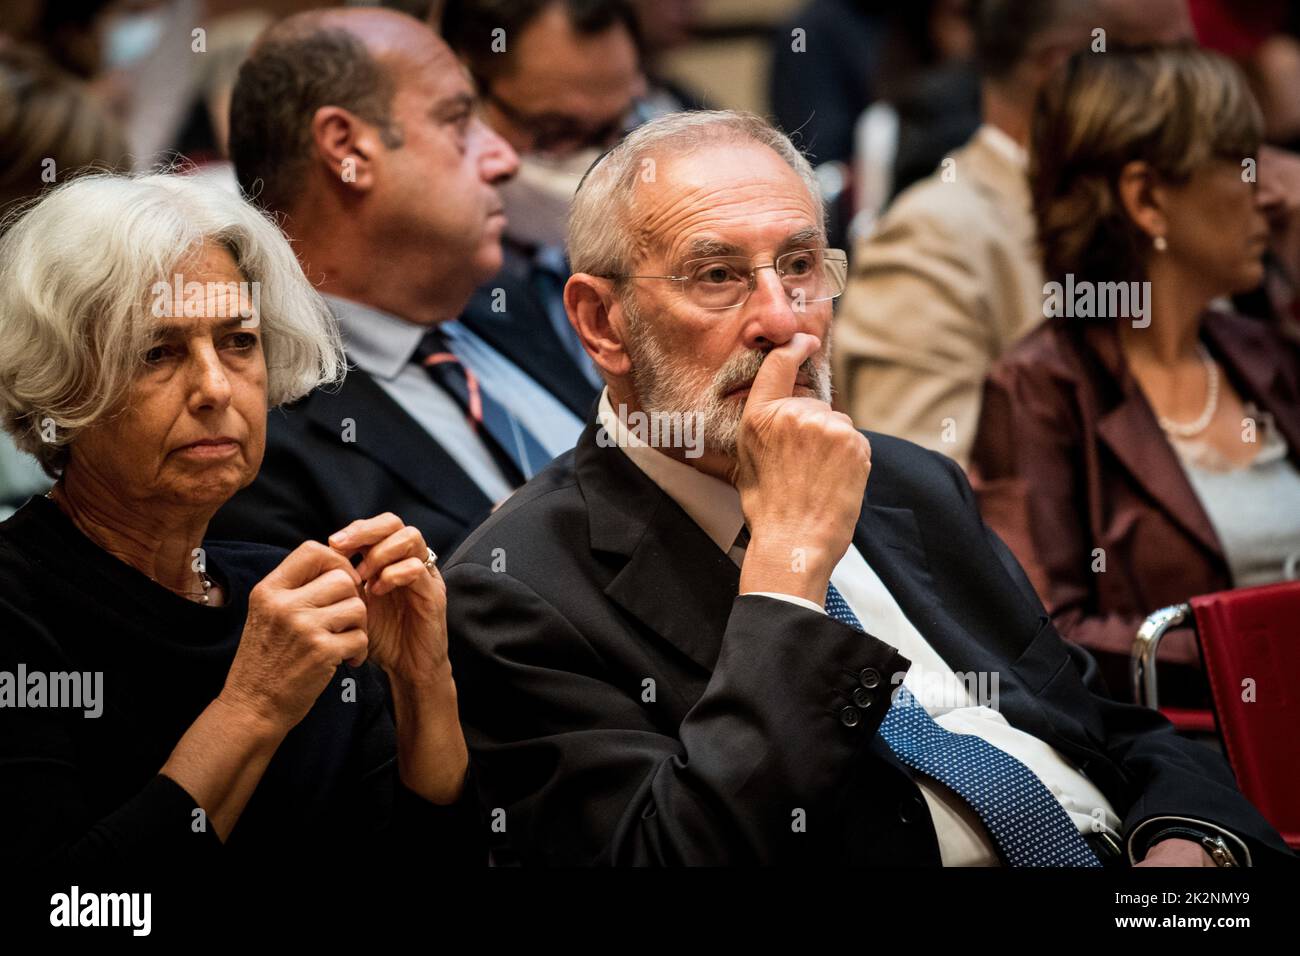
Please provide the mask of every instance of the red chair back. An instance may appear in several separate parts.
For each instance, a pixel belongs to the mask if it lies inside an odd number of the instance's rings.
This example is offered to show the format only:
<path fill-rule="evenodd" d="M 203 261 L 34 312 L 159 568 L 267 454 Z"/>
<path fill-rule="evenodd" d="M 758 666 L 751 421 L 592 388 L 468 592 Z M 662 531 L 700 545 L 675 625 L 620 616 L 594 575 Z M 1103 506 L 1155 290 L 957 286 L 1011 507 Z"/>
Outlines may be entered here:
<path fill-rule="evenodd" d="M 1220 592 L 1190 599 L 1226 752 L 1243 793 L 1293 848 L 1300 848 L 1300 580 L 1278 584 Z"/>

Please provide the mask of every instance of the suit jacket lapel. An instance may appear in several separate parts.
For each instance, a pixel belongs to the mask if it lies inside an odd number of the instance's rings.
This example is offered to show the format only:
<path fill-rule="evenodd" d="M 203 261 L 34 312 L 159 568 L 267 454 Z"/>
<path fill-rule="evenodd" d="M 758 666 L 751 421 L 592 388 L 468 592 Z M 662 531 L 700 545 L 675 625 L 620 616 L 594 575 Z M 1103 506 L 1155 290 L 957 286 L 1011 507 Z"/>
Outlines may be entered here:
<path fill-rule="evenodd" d="M 436 508 L 452 515 L 468 526 L 474 525 L 489 513 L 492 503 L 456 462 L 370 375 L 359 369 L 349 370 L 341 388 L 335 391 L 322 389 L 312 393 L 302 410 L 316 425 L 336 437 L 341 435 L 344 419 L 355 421 L 355 450 L 373 459 L 393 473 Z"/>
<path fill-rule="evenodd" d="M 1101 414 L 1097 427 L 1098 435 L 1129 473 L 1151 498 L 1159 503 L 1168 516 L 1213 554 L 1222 557 L 1222 548 L 1212 525 L 1187 477 L 1175 451 L 1157 422 L 1156 416 L 1123 360 L 1115 330 L 1107 325 L 1088 325 L 1083 330 L 1084 339 L 1105 373 L 1104 378 L 1117 396 L 1110 408 Z"/>
<path fill-rule="evenodd" d="M 498 312 L 491 307 L 494 288 L 484 287 L 476 291 L 460 318 L 460 322 L 537 381 L 578 416 L 585 417 L 597 393 L 556 337 L 549 318 L 536 306 L 526 283 L 502 272 L 490 285 L 504 290 L 506 311 Z"/>
<path fill-rule="evenodd" d="M 713 669 L 739 583 L 739 570 L 693 520 L 618 448 L 596 445 L 597 423 L 590 422 L 575 449 L 575 467 L 578 483 L 587 505 L 592 550 L 626 559 L 605 588 L 605 595 L 706 670 Z"/>
<path fill-rule="evenodd" d="M 605 594 L 708 671 L 714 668 L 739 584 L 739 569 L 668 496 L 660 491 L 660 501 L 649 515 L 645 531 L 622 569 L 607 586 Z"/>

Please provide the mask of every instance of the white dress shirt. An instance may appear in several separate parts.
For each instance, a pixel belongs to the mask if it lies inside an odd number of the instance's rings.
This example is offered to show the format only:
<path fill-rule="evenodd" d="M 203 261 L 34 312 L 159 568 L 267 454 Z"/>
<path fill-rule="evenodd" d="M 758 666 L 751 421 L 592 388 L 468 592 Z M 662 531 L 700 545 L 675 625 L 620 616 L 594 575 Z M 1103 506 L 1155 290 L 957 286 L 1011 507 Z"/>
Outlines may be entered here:
<path fill-rule="evenodd" d="M 988 123 L 983 123 L 978 129 L 976 134 L 986 145 L 997 153 L 1013 166 L 1024 171 L 1028 171 L 1029 159 L 1027 149 L 1000 128 Z"/>
<path fill-rule="evenodd" d="M 855 614 L 873 636 L 893 646 L 913 664 L 902 682 L 938 723 L 950 732 L 977 735 L 1025 764 L 1050 789 L 1082 833 L 1094 832 L 1094 819 L 1122 845 L 1118 828 L 1123 824 L 1104 795 L 1067 758 L 1039 738 L 1012 726 L 1000 712 L 973 702 L 952 669 L 923 638 L 853 544 L 831 574 L 831 580 Z M 600 398 L 599 421 L 632 461 L 695 521 L 715 544 L 740 564 L 744 553 L 733 545 L 744 523 L 739 494 L 733 486 L 653 449 L 628 430 L 610 406 L 607 389 Z M 944 866 L 1000 866 L 991 835 L 964 799 L 939 782 L 917 771 L 912 775 L 929 807 Z M 824 614 L 824 608 L 793 595 L 769 594 L 775 598 L 787 600 Z"/>

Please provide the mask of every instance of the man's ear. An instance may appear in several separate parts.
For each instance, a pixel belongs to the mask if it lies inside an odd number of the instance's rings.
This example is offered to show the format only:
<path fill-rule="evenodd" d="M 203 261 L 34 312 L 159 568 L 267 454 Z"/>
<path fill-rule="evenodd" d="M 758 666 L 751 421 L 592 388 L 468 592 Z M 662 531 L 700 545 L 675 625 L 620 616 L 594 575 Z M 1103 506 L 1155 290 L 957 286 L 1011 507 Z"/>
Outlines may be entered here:
<path fill-rule="evenodd" d="M 1145 161 L 1135 160 L 1125 164 L 1118 177 L 1117 188 L 1120 203 L 1128 217 L 1150 238 L 1167 235 L 1167 224 L 1165 213 L 1165 191 L 1149 164 Z"/>
<path fill-rule="evenodd" d="M 376 160 L 383 148 L 378 130 L 349 111 L 338 106 L 325 106 L 316 110 L 311 122 L 311 133 L 315 156 L 327 174 L 351 189 L 367 191 L 373 187 L 376 175 Z"/>
<path fill-rule="evenodd" d="M 583 273 L 575 273 L 569 278 L 564 291 L 564 304 L 570 321 L 590 357 L 608 377 L 621 377 L 630 373 L 631 363 L 625 345 L 626 332 L 621 306 L 613 290 L 613 281 Z"/>

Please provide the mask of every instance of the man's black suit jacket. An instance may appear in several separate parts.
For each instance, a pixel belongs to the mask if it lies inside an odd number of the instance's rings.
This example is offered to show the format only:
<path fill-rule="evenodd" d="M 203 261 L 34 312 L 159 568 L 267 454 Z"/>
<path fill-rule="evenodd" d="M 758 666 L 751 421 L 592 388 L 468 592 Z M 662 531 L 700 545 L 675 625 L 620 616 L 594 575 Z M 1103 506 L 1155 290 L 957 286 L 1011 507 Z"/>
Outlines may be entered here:
<path fill-rule="evenodd" d="M 506 245 L 506 264 L 496 277 L 475 291 L 460 318 L 461 323 L 547 388 L 582 420 L 586 417 L 599 393 L 575 362 L 557 335 L 535 292 L 531 289 L 527 278 L 529 265 Z M 498 301 L 506 307 L 500 311 L 496 310 Z"/>
<path fill-rule="evenodd" d="M 738 594 L 739 570 L 687 515 L 617 448 L 598 446 L 592 423 L 574 450 L 557 459 L 470 536 L 446 566 L 452 660 L 482 803 L 525 864 L 683 864 L 818 862 L 937 866 L 942 858 L 921 791 L 876 733 L 890 702 L 891 676 L 910 665 L 893 647 L 824 615 L 775 598 Z M 1103 791 L 1123 820 L 1125 837 L 1144 819 L 1171 814 L 1209 820 L 1245 839 L 1256 865 L 1295 859 L 1278 835 L 1238 791 L 1226 762 L 1204 746 L 1179 737 L 1158 712 L 1106 699 L 1090 654 L 1061 640 L 1011 553 L 983 523 L 964 475 L 952 461 L 899 439 L 869 433 L 874 463 L 854 542 L 922 635 L 956 672 L 998 672 L 1001 710 L 1011 724 L 1045 740 L 1073 761 Z M 883 675 L 855 727 L 841 720 L 867 667 Z"/>
<path fill-rule="evenodd" d="M 352 367 L 339 387 L 318 389 L 294 405 L 269 412 L 265 458 L 256 481 L 233 498 L 214 516 L 209 537 L 262 542 L 292 549 L 308 539 L 321 541 L 353 520 L 391 511 L 421 530 L 429 547 L 446 556 L 489 514 L 493 504 L 457 462 L 368 373 Z M 505 354 L 582 419 L 589 414 L 597 393 L 570 362 L 567 369 L 561 362 L 562 348 L 557 341 L 553 350 L 513 348 Z M 517 314 L 491 312 L 489 303 L 481 302 L 466 311 L 463 321 L 496 347 L 524 334 Z"/>

